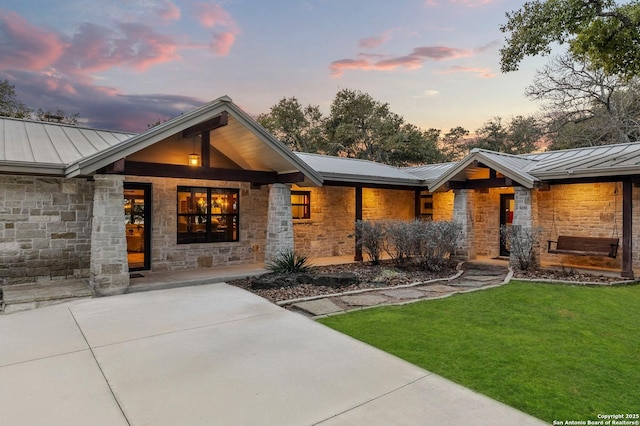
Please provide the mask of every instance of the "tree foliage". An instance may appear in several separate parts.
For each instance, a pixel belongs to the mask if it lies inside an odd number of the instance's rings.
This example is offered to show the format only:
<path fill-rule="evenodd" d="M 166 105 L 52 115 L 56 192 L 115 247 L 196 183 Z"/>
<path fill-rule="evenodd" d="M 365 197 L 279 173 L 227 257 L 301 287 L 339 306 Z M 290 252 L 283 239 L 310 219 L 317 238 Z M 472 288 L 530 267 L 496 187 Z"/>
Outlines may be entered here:
<path fill-rule="evenodd" d="M 632 76 L 640 74 L 640 3 L 633 1 L 619 6 L 614 0 L 533 0 L 525 3 L 521 9 L 507 14 L 507 23 L 500 28 L 502 32 L 510 34 L 500 52 L 502 72 L 516 71 L 523 57 L 550 54 L 553 43 L 568 44 L 570 53 L 579 59 L 590 62 L 594 67 L 610 75 Z"/>
<path fill-rule="evenodd" d="M 17 96 L 15 90 L 15 86 L 11 85 L 7 79 L 0 81 L 0 116 L 19 118 L 30 118 L 31 111 L 27 106 L 17 99 Z"/>
<path fill-rule="evenodd" d="M 526 95 L 532 99 L 547 102 L 544 106 L 547 131 L 552 141 L 550 149 L 560 149 L 616 143 L 625 143 L 638 140 L 640 129 L 640 81 L 637 77 L 623 78 L 609 74 L 589 64 L 576 60 L 570 55 L 563 55 L 555 58 L 542 70 L 537 72 L 533 83 L 526 89 Z"/>
<path fill-rule="evenodd" d="M 272 106 L 269 113 L 259 115 L 257 121 L 277 138 L 295 151 L 308 152 L 318 152 L 323 151 L 325 143 L 324 132 L 324 119 L 319 107 L 310 105 L 303 107 L 295 97 L 281 99 L 276 105 Z"/>
<path fill-rule="evenodd" d="M 543 133 L 541 125 L 534 117 L 516 116 L 507 124 L 504 124 L 501 117 L 495 117 L 484 123 L 482 127 L 477 130 L 475 139 L 469 143 L 469 148 L 476 148 L 512 154 L 521 154 L 533 152 L 537 148 L 536 144 L 540 139 Z"/>
<path fill-rule="evenodd" d="M 439 147 L 443 161 L 447 162 L 458 161 L 468 154 L 469 148 L 468 142 L 465 138 L 469 135 L 469 131 L 459 126 L 450 129 L 450 131 L 443 135 L 440 141 Z"/>

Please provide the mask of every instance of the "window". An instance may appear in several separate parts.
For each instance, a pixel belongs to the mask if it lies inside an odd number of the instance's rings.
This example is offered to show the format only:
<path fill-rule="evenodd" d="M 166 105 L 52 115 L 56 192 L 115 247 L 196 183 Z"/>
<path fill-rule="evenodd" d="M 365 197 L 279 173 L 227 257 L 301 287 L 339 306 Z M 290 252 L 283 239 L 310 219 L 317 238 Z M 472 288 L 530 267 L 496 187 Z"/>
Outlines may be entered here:
<path fill-rule="evenodd" d="M 292 191 L 291 195 L 292 215 L 293 219 L 310 219 L 310 191 Z"/>
<path fill-rule="evenodd" d="M 422 192 L 420 196 L 420 219 L 428 220 L 433 218 L 433 193 L 428 193 Z"/>
<path fill-rule="evenodd" d="M 194 243 L 227 242 L 238 241 L 239 231 L 239 191 L 235 189 L 228 189 L 193 187 L 178 187 L 177 226 L 177 238 L 178 244 Z"/>

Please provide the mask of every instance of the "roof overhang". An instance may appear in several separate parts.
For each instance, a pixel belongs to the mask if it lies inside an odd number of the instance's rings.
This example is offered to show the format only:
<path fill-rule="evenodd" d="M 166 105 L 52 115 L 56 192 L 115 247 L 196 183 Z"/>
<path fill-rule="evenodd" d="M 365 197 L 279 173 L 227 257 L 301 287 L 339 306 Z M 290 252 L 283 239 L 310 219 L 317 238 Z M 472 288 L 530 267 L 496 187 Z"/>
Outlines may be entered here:
<path fill-rule="evenodd" d="M 469 154 L 455 166 L 450 169 L 436 180 L 429 186 L 429 190 L 433 192 L 445 190 L 449 187 L 448 183 L 454 181 L 465 181 L 468 170 L 476 167 L 480 164 L 498 172 L 517 184 L 527 188 L 532 189 L 540 183 L 539 179 L 502 161 L 501 154 L 482 150 L 475 150 Z"/>
<path fill-rule="evenodd" d="M 8 161 L 2 163 L 2 174 L 38 175 L 47 176 L 56 176 L 65 177 L 65 165 L 33 162 L 20 162 Z"/>
<path fill-rule="evenodd" d="M 214 131 L 220 131 L 222 136 L 227 132 L 236 131 L 235 135 L 227 135 L 227 147 L 221 145 L 215 147 L 221 151 L 226 150 L 225 155 L 233 155 L 228 151 L 234 149 L 234 137 L 242 136 L 243 140 L 247 141 L 242 152 L 235 155 L 254 153 L 255 157 L 267 156 L 277 164 L 277 168 L 264 171 L 274 171 L 280 174 L 287 174 L 300 171 L 308 184 L 317 185 L 322 185 L 322 177 L 305 163 L 296 157 L 286 146 L 276 139 L 247 114 L 234 104 L 230 98 L 225 96 L 194 110 L 154 127 L 139 135 L 133 137 L 120 144 L 116 145 L 69 165 L 65 171 L 66 177 L 88 176 L 126 157 L 174 135 L 195 127 L 224 113 L 228 113 L 230 121 L 236 123 L 235 130 L 227 130 L 223 127 Z M 250 160 L 246 167 L 252 166 Z"/>

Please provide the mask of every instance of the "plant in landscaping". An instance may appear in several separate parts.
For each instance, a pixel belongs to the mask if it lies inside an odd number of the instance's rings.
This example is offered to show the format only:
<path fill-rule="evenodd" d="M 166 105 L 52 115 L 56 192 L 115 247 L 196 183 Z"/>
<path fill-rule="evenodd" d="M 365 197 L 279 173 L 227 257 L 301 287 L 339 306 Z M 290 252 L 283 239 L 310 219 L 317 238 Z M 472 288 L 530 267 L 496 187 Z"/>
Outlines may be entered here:
<path fill-rule="evenodd" d="M 399 220 L 389 220 L 381 223 L 384 230 L 383 249 L 397 266 L 402 266 L 407 260 L 413 256 L 417 242 L 415 225 L 419 221 L 410 222 Z"/>
<path fill-rule="evenodd" d="M 541 234 L 541 228 L 537 227 L 527 227 L 520 225 L 503 226 L 501 228 L 501 237 L 506 244 L 510 251 L 510 263 L 517 269 L 524 271 L 538 267 L 538 262 L 537 254 L 539 247 L 539 238 Z"/>
<path fill-rule="evenodd" d="M 276 257 L 273 261 L 266 265 L 266 268 L 272 272 L 277 273 L 302 273 L 309 272 L 312 266 L 309 262 L 309 260 L 307 256 L 295 252 L 295 251 L 291 249 L 280 253 Z"/>
<path fill-rule="evenodd" d="M 356 240 L 359 249 L 362 249 L 364 253 L 366 253 L 372 263 L 375 265 L 379 265 L 382 250 L 384 234 L 384 228 L 381 223 L 377 222 L 357 220 L 356 225 L 356 234 L 358 237 Z"/>
<path fill-rule="evenodd" d="M 457 222 L 441 221 L 416 221 L 414 228 L 414 236 L 417 240 L 417 247 L 416 256 L 421 263 L 429 270 L 434 271 L 440 271 L 447 263 L 455 251 L 458 241 L 462 233 L 461 227 Z"/>

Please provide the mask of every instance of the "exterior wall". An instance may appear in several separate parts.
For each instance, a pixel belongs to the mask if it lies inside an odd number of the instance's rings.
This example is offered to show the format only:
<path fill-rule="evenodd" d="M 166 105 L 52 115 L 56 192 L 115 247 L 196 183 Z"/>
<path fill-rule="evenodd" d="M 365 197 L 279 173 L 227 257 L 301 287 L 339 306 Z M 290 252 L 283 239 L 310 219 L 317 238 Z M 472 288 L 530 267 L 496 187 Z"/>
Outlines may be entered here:
<path fill-rule="evenodd" d="M 386 219 L 401 220 L 415 220 L 415 191 L 398 190 L 378 189 L 363 188 L 363 220 L 382 220 Z"/>
<path fill-rule="evenodd" d="M 446 192 L 437 192 L 433 194 L 433 201 L 434 205 L 433 214 L 433 221 L 452 221 L 454 218 L 454 191 L 448 191 Z"/>
<path fill-rule="evenodd" d="M 499 256 L 500 250 L 500 194 L 513 194 L 513 188 L 489 188 L 491 189 L 475 190 L 471 192 L 473 200 L 473 222 L 474 230 L 473 247 L 472 251 L 473 255 L 472 259 L 476 257 L 489 257 L 491 258 Z"/>
<path fill-rule="evenodd" d="M 541 259 L 542 263 L 560 264 L 570 266 L 594 267 L 620 269 L 622 255 L 622 183 L 591 183 L 590 184 L 552 185 L 549 191 L 537 190 L 538 218 L 538 224 L 542 228 L 541 243 Z M 598 237 L 620 237 L 620 246 L 617 258 L 563 255 L 557 254 L 547 254 L 547 240 L 556 240 L 558 235 Z M 639 228 L 635 228 L 640 224 L 634 216 L 634 234 Z M 634 258 L 634 266 L 638 262 Z"/>
<path fill-rule="evenodd" d="M 93 191 L 93 184 L 83 179 L 70 179 L 21 176 L 0 175 L 0 286 L 58 279 L 87 278 L 89 274 L 91 226 Z"/>
<path fill-rule="evenodd" d="M 307 220 L 294 220 L 295 249 L 300 252 L 310 257 L 325 257 L 350 255 L 355 253 L 355 241 L 353 237 L 355 230 L 355 188 L 341 187 L 301 188 L 294 185 L 293 190 L 311 191 L 311 218 Z M 411 220 L 415 219 L 415 191 L 363 188 L 363 220 L 379 220 L 390 219 Z"/>
<path fill-rule="evenodd" d="M 632 259 L 632 268 L 634 272 L 634 276 L 636 277 L 640 276 L 640 188 L 635 184 L 633 184 L 633 195 L 632 200 L 633 218 L 632 222 L 633 236 L 633 241 L 632 248 L 633 252 Z"/>
<path fill-rule="evenodd" d="M 253 190 L 248 183 L 200 180 L 136 177 L 130 176 L 124 180 L 129 182 L 152 183 L 152 191 L 151 269 L 154 271 L 186 269 L 262 262 L 265 258 L 267 216 L 269 200 L 269 189 L 267 185 Z M 177 244 L 177 186 L 190 186 L 220 188 L 240 188 L 239 210 L 240 232 L 239 242 L 228 242 L 193 244 Z"/>
<path fill-rule="evenodd" d="M 293 190 L 311 191 L 311 219 L 294 220 L 294 238 L 296 251 L 311 257 L 324 257 L 350 255 L 354 253 L 354 239 L 348 237 L 355 232 L 355 188 L 339 187 L 301 188 L 294 186 Z"/>

